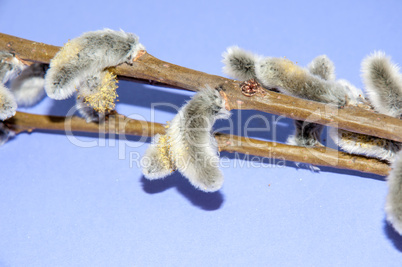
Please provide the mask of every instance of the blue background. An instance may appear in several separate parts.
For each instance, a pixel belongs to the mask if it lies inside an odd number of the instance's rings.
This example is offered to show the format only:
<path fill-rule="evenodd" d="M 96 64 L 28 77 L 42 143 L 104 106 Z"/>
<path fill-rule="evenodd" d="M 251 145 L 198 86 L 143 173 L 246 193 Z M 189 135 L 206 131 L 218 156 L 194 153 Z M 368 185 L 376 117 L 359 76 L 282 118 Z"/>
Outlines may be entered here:
<path fill-rule="evenodd" d="M 315 172 L 303 163 L 297 167 L 292 161 L 283 166 L 256 163 L 255 159 L 241 160 L 244 156 L 223 153 L 225 184 L 219 192 L 207 194 L 196 190 L 178 172 L 160 181 L 151 182 L 144 179 L 133 158 L 144 153 L 149 141 L 133 137 L 130 141 L 99 138 L 95 135 L 78 135 L 74 138 L 89 147 L 79 147 L 61 133 L 36 132 L 20 135 L 0 148 L 0 266 L 262 266 L 399 266 L 402 259 L 402 239 L 385 221 L 384 206 L 387 187 L 383 177 L 328 168 Z M 401 44 L 402 38 L 401 17 L 402 3 L 398 1 L 159 1 L 22 1 L 1 0 L 0 5 L 0 32 L 59 46 L 84 32 L 107 28 L 120 29 L 137 34 L 149 53 L 165 61 L 213 74 L 222 75 L 221 53 L 229 46 L 236 45 L 263 55 L 286 57 L 304 66 L 317 55 L 326 54 L 334 61 L 338 78 L 344 78 L 361 88 L 360 61 L 372 51 L 380 49 L 391 55 L 395 62 L 402 62 Z M 125 115 L 164 123 L 174 116 L 174 109 L 159 106 L 152 115 L 150 109 L 152 103 L 168 102 L 180 107 L 193 93 L 120 81 L 120 101 L 116 109 Z M 240 127 L 252 116 L 252 127 L 264 127 L 264 120 L 253 115 L 263 115 L 269 120 L 271 131 L 250 133 L 255 138 L 272 139 L 275 116 L 244 110 L 233 114 L 236 127 Z M 55 101 L 47 98 L 34 108 L 19 110 L 41 114 L 65 115 L 74 103 L 74 99 Z M 284 142 L 293 129 L 292 120 L 281 119 L 276 125 L 277 141 Z"/>

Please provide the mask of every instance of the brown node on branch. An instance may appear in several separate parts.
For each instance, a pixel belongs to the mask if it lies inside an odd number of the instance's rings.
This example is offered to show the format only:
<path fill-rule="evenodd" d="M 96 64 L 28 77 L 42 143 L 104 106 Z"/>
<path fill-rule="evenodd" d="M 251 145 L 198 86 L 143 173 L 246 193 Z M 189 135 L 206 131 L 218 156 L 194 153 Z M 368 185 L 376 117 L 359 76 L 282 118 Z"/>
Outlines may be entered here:
<path fill-rule="evenodd" d="M 256 92 L 262 91 L 264 90 L 258 82 L 254 79 L 250 79 L 250 80 L 245 81 L 242 83 L 241 83 L 240 87 L 243 95 L 251 97 L 258 93 Z"/>

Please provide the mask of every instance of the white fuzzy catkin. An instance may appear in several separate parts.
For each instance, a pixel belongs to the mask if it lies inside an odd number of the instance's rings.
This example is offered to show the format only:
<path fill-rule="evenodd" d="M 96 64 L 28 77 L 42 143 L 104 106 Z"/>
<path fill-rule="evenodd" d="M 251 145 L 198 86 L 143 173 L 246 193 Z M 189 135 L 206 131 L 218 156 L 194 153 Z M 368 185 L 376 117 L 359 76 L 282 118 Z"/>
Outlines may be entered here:
<path fill-rule="evenodd" d="M 282 93 L 302 98 L 324 103 L 331 103 L 336 105 L 343 106 L 349 100 L 344 96 L 348 96 L 347 88 L 336 82 L 331 80 L 326 80 L 316 75 L 311 74 L 309 70 L 298 66 L 291 61 L 285 58 L 266 57 L 262 57 L 243 50 L 237 47 L 229 47 L 223 55 L 223 61 L 225 65 L 223 71 L 227 74 L 237 79 L 244 80 L 254 78 L 262 84 L 266 88 L 276 88 Z M 327 58 L 323 56 L 311 64 L 310 68 L 318 68 L 321 63 L 326 63 Z M 328 65 L 326 70 L 321 70 L 321 74 L 327 78 L 331 78 L 330 74 L 333 66 Z"/>
<path fill-rule="evenodd" d="M 325 80 L 330 81 L 335 81 L 336 77 L 335 72 L 335 67 L 333 62 L 325 55 L 320 55 L 315 58 L 308 64 L 307 68 L 311 74 L 312 74 L 316 75 Z"/>
<path fill-rule="evenodd" d="M 346 104 L 350 106 L 356 106 L 359 104 L 365 103 L 366 102 L 363 91 L 360 89 L 356 87 L 348 81 L 344 79 L 340 79 L 336 81 L 336 82 L 341 85 L 346 89 L 348 102 Z"/>
<path fill-rule="evenodd" d="M 395 161 L 392 166 L 392 170 L 387 178 L 388 188 L 389 186 L 389 191 L 386 200 L 385 210 L 387 215 L 387 219 L 398 233 L 402 236 L 402 152 L 399 152 L 397 156 Z"/>
<path fill-rule="evenodd" d="M 15 97 L 16 101 L 19 106 L 31 106 L 37 104 L 45 95 L 44 86 L 45 82 L 44 78 L 47 68 L 45 64 L 38 63 L 34 63 L 23 70 L 19 76 L 12 80 L 11 85 L 11 91 Z"/>
<path fill-rule="evenodd" d="M 320 141 L 320 137 L 323 130 L 324 126 L 319 124 L 311 123 L 300 120 L 294 120 L 295 134 L 290 136 L 287 140 L 287 144 L 297 146 L 313 147 L 322 145 Z M 335 80 L 335 68 L 333 63 L 326 55 L 322 55 L 313 59 L 311 63 L 307 67 L 310 73 L 319 77 L 325 80 Z"/>
<path fill-rule="evenodd" d="M 176 169 L 180 171 L 196 188 L 206 192 L 213 192 L 219 190 L 223 183 L 223 176 L 218 167 L 219 160 L 217 146 L 215 139 L 211 133 L 212 127 L 216 120 L 222 118 L 227 118 L 231 115 L 225 108 L 225 101 L 220 95 L 218 91 L 209 88 L 205 88 L 197 93 L 187 104 L 182 107 L 178 113 L 168 125 L 165 135 L 157 135 L 143 157 L 144 164 L 143 173 L 146 178 L 151 179 L 156 179 L 164 177 Z"/>
<path fill-rule="evenodd" d="M 15 99 L 12 93 L 5 87 L 4 83 L 11 79 L 20 73 L 24 69 L 25 65 L 16 57 L 12 54 L 8 52 L 4 51 L 0 51 L 0 120 L 5 120 L 15 115 L 16 110 L 17 108 L 17 104 Z"/>
<path fill-rule="evenodd" d="M 17 104 L 13 95 L 4 85 L 0 83 L 0 120 L 5 120 L 15 115 L 17 107 Z"/>
<path fill-rule="evenodd" d="M 372 157 L 391 162 L 393 162 L 397 153 L 402 149 L 402 143 L 386 139 L 376 137 L 372 136 L 364 135 L 340 129 L 331 128 L 329 132 L 331 137 L 337 145 L 347 152 L 352 154 L 363 155 L 370 157 Z M 361 90 L 357 89 L 347 81 L 341 80 L 337 82 L 339 82 L 350 88 L 350 92 L 355 96 L 361 96 L 350 99 L 357 99 L 357 102 L 351 102 L 351 104 L 359 104 L 359 99 L 363 98 Z"/>
<path fill-rule="evenodd" d="M 243 50 L 237 46 L 232 46 L 227 49 L 227 51 L 222 54 L 223 59 L 222 62 L 224 63 L 223 72 L 228 75 L 235 78 L 243 81 L 251 79 L 256 78 L 255 67 L 255 63 L 259 61 L 260 57 L 248 51 Z"/>
<path fill-rule="evenodd" d="M 267 88 L 276 88 L 280 91 L 285 94 L 319 102 L 336 104 L 341 106 L 345 104 L 347 99 L 345 97 L 347 94 L 346 89 L 341 85 L 333 81 L 327 81 L 315 75 L 311 75 L 307 69 L 298 66 L 288 59 L 268 57 L 260 61 L 256 66 L 257 79 Z"/>
<path fill-rule="evenodd" d="M 368 92 L 369 99 L 377 112 L 399 118 L 402 110 L 402 80 L 400 76 L 398 67 L 382 52 L 375 52 L 363 60 L 362 65 L 362 78 Z M 397 153 L 402 149 L 402 143 L 390 140 L 350 132 L 339 129 L 331 129 L 330 135 L 339 146 L 348 153 L 364 155 L 393 162 Z M 345 86 L 349 86 L 353 95 L 363 94 L 357 89 L 353 89 L 353 86 L 343 81 Z"/>
<path fill-rule="evenodd" d="M 331 137 L 335 143 L 345 151 L 352 154 L 363 155 L 389 161 L 389 162 L 393 162 L 396 155 L 402 148 L 402 143 L 372 136 L 364 135 L 352 132 L 346 131 L 341 129 L 331 128 L 329 132 Z"/>
<path fill-rule="evenodd" d="M 0 83 L 5 83 L 17 75 L 25 68 L 25 64 L 24 64 L 16 57 L 12 54 L 8 52 L 4 51 L 0 51 Z"/>
<path fill-rule="evenodd" d="M 391 62 L 391 59 L 383 52 L 374 52 L 374 53 L 365 58 L 362 62 L 362 76 L 370 101 L 378 112 L 395 117 L 400 117 L 402 113 L 402 77 L 399 71 L 399 67 Z"/>
<path fill-rule="evenodd" d="M 295 131 L 294 135 L 289 136 L 286 142 L 287 144 L 295 146 L 313 147 L 318 146 L 322 146 L 321 142 L 320 141 L 320 137 L 323 130 L 324 126 L 319 124 L 313 123 L 308 122 L 300 120 L 294 120 Z"/>
<path fill-rule="evenodd" d="M 285 58 L 263 58 L 244 51 L 237 47 L 230 47 L 224 55 L 225 73 L 240 79 L 249 78 L 255 78 L 267 88 L 277 88 L 282 92 L 290 95 L 319 102 L 340 105 L 356 105 L 365 102 L 363 92 L 344 79 L 335 81 L 335 68 L 333 64 L 325 55 L 317 57 L 309 64 L 307 69 L 301 68 Z M 369 98 L 378 112 L 397 117 L 401 115 L 402 106 L 401 79 L 397 66 L 391 63 L 384 53 L 378 52 L 363 60 L 363 77 L 369 92 Z M 338 129 L 330 129 L 330 135 L 337 145 L 347 152 L 373 157 L 392 162 L 396 154 L 402 147 L 401 143 L 376 137 L 363 135 Z M 323 128 L 319 125 L 295 120 L 295 134 L 287 139 L 287 143 L 292 145 L 305 146 L 314 146 L 319 145 L 319 137 Z M 255 65 L 254 70 L 250 66 L 253 61 Z"/>
<path fill-rule="evenodd" d="M 45 88 L 49 97 L 56 99 L 65 99 L 71 96 L 79 86 L 81 82 L 88 77 L 95 76 L 106 68 L 119 65 L 125 62 L 130 64 L 137 55 L 140 50 L 145 50 L 144 46 L 138 41 L 138 37 L 133 34 L 120 31 L 115 31 L 108 29 L 97 31 L 85 33 L 79 37 L 71 40 L 62 48 L 50 62 L 50 68 L 46 75 Z"/>

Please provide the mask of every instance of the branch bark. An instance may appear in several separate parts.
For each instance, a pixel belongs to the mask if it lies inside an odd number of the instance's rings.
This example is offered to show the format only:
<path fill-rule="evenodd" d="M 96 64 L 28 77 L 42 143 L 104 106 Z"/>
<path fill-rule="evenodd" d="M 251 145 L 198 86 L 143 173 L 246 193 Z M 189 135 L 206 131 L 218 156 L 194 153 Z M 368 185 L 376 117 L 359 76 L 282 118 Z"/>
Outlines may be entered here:
<path fill-rule="evenodd" d="M 402 142 L 402 124 L 401 120 L 355 107 L 347 107 L 340 109 L 334 106 L 301 99 L 265 90 L 250 97 L 242 95 L 241 82 L 189 69 L 160 60 L 146 53 L 130 65 L 124 64 L 115 68 L 115 72 L 124 79 L 145 82 L 150 81 L 162 85 L 195 91 L 207 85 L 221 89 L 221 94 L 226 98 L 228 109 L 253 109 L 288 117 L 294 119 L 307 121 L 335 127 L 359 133 Z M 35 42 L 5 34 L 0 34 L 0 50 L 7 50 L 15 53 L 25 60 L 48 63 L 60 48 L 42 43 Z"/>
<path fill-rule="evenodd" d="M 326 147 L 314 148 L 309 148 L 293 146 L 271 142 L 257 140 L 244 137 L 220 133 L 216 133 L 215 135 L 220 151 L 234 152 L 281 160 L 287 160 L 322 166 L 352 170 L 368 173 L 372 173 L 385 176 L 389 173 L 390 169 L 389 165 L 381 161 L 360 156 L 349 155 Z M 131 119 L 123 115 L 117 114 L 109 115 L 105 122 L 100 124 L 96 123 L 87 123 L 84 119 L 77 117 L 65 117 L 42 115 L 37 115 L 21 112 L 17 112 L 15 116 L 4 122 L 10 127 L 16 131 L 16 133 L 29 132 L 36 130 L 41 130 L 65 132 L 67 131 L 76 132 L 105 133 L 120 135 L 152 136 L 165 133 L 165 126 L 162 124 Z"/>

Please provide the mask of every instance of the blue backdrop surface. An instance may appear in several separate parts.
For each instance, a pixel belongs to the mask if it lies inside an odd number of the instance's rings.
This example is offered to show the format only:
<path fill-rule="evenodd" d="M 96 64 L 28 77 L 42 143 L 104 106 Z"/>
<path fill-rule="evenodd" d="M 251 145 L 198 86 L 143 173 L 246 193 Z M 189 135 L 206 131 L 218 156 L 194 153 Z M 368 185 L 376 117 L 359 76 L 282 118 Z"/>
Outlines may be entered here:
<path fill-rule="evenodd" d="M 144 179 L 137 162 L 151 140 L 137 137 L 124 140 L 99 138 L 95 135 L 81 135 L 67 136 L 62 133 L 34 132 L 30 134 L 21 134 L 0 148 L 0 266 L 400 266 L 402 258 L 402 239 L 385 221 L 384 205 L 387 188 L 384 177 L 329 168 L 313 169 L 303 164 L 287 163 L 237 154 L 221 153 L 221 168 L 225 177 L 224 187 L 217 193 L 204 193 L 195 189 L 178 172 L 158 182 Z M 0 0 L 0 32 L 59 46 L 84 32 L 107 28 L 136 33 L 149 53 L 165 61 L 213 74 L 222 75 L 221 55 L 228 46 L 237 45 L 262 55 L 286 57 L 305 67 L 315 56 L 325 54 L 335 62 L 337 77 L 346 79 L 361 88 L 360 65 L 362 59 L 375 50 L 383 50 L 397 62 L 402 62 L 402 29 L 400 21 L 401 1 L 179 1 L 22 1 Z M 188 101 L 194 93 L 120 81 L 117 111 L 131 117 L 165 123 L 173 118 L 176 108 Z M 232 118 L 236 134 L 244 134 L 243 126 L 248 122 L 251 137 L 284 142 L 293 129 L 292 120 L 252 111 L 234 111 Z M 74 103 L 73 99 L 58 101 L 45 98 L 38 106 L 19 110 L 39 114 L 66 115 Z M 227 122 L 219 122 L 216 128 L 229 126 Z M 263 127 L 270 127 L 265 132 L 257 131 Z"/>

